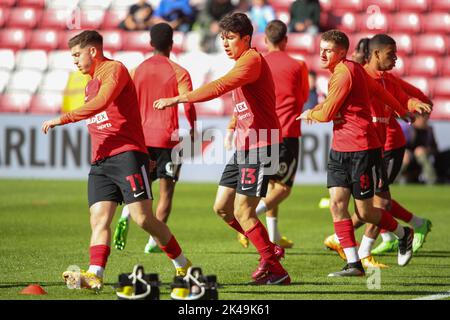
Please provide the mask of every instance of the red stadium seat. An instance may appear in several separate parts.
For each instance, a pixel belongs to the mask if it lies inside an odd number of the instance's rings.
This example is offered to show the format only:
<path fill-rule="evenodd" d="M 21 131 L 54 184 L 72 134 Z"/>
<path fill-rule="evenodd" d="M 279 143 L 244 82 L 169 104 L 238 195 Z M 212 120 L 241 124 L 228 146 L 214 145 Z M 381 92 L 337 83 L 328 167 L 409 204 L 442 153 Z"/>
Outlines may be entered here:
<path fill-rule="evenodd" d="M 130 32 L 127 32 L 125 37 L 124 38 L 124 48 L 127 50 L 134 50 L 146 52 L 151 50 L 150 43 L 150 35 L 148 31 L 134 31 Z"/>
<path fill-rule="evenodd" d="M 410 59 L 410 64 L 408 68 L 408 74 L 412 76 L 427 76 L 431 77 L 436 76 L 439 72 L 439 61 L 435 57 L 431 56 L 415 56 Z"/>
<path fill-rule="evenodd" d="M 46 92 L 42 92 L 33 96 L 31 100 L 30 107 L 28 111 L 31 113 L 42 114 L 55 114 L 60 112 L 62 104 L 63 97 L 61 93 Z"/>
<path fill-rule="evenodd" d="M 5 26 L 9 27 L 26 28 L 31 29 L 35 27 L 41 16 L 43 12 L 39 9 L 29 8 L 12 8 L 10 14 Z"/>
<path fill-rule="evenodd" d="M 260 52 L 266 52 L 267 50 L 264 39 L 265 39 L 265 34 L 263 33 L 257 33 L 252 36 L 252 43 L 251 41 L 252 47 L 254 47 Z M 290 39 L 291 35 L 289 33 L 288 38 L 289 39 Z M 289 40 L 287 41 L 289 42 Z"/>
<path fill-rule="evenodd" d="M 327 12 L 331 10 L 332 8 L 332 1 L 334 0 L 319 0 L 319 2 L 321 9 L 323 12 Z"/>
<path fill-rule="evenodd" d="M 345 11 L 337 12 L 335 11 L 331 17 L 330 15 L 331 22 L 334 28 L 336 28 L 342 31 L 347 32 L 353 33 L 354 32 L 359 31 L 359 25 L 357 25 L 357 16 L 353 13 L 350 11 Z"/>
<path fill-rule="evenodd" d="M 70 23 L 72 19 L 71 18 L 72 14 L 70 10 L 62 9 L 48 9 L 44 11 L 42 18 L 40 22 L 40 28 L 53 28 L 57 29 L 64 30 L 67 28 L 68 23 Z"/>
<path fill-rule="evenodd" d="M 389 24 L 391 32 L 404 32 L 412 34 L 415 34 L 421 31 L 421 21 L 420 17 L 417 13 L 413 13 L 409 12 L 410 13 L 399 13 L 393 14 L 389 16 Z"/>
<path fill-rule="evenodd" d="M 44 8 L 45 6 L 46 1 L 44 0 L 18 0 L 17 2 L 17 6 L 20 7 L 29 7 L 40 8 Z"/>
<path fill-rule="evenodd" d="M 402 11 L 423 12 L 428 11 L 431 6 L 430 4 L 431 0 L 400 0 L 402 1 L 398 1 L 399 9 L 401 11 Z"/>
<path fill-rule="evenodd" d="M 338 10 L 342 9 L 343 10 L 347 10 L 355 12 L 364 10 L 363 9 L 363 1 L 361 0 L 342 0 L 336 1 L 332 0 L 331 3 L 333 11 L 334 10 Z"/>
<path fill-rule="evenodd" d="M 0 30 L 0 41 L 2 48 L 9 48 L 14 50 L 18 50 L 23 48 L 25 47 L 30 34 L 26 31 L 28 30 L 13 28 L 9 29 L 4 29 Z"/>
<path fill-rule="evenodd" d="M 280 10 L 289 11 L 290 8 L 294 0 L 269 0 L 269 3 L 273 8 L 276 12 Z"/>
<path fill-rule="evenodd" d="M 433 90 L 433 96 L 437 98 L 441 98 L 445 97 L 446 98 L 450 98 L 450 76 L 448 77 L 444 77 L 435 79 L 433 82 L 433 87 L 432 92 Z"/>
<path fill-rule="evenodd" d="M 430 116 L 430 119 L 439 120 L 450 120 L 450 99 L 434 99 L 433 102 L 433 110 Z"/>
<path fill-rule="evenodd" d="M 113 52 L 122 50 L 123 42 L 122 37 L 123 39 L 122 32 L 119 30 L 107 30 L 109 31 L 104 30 L 106 31 L 101 31 L 101 33 L 103 37 L 103 45 L 105 50 L 108 50 Z"/>
<path fill-rule="evenodd" d="M 402 79 L 407 82 L 411 84 L 421 90 L 425 95 L 429 96 L 432 90 L 431 89 L 431 85 L 429 79 L 428 81 L 426 77 L 403 77 Z"/>
<path fill-rule="evenodd" d="M 450 13 L 446 12 L 434 12 L 427 14 L 422 21 L 423 27 L 425 32 L 434 32 L 438 33 L 440 32 L 448 34 L 450 34 Z"/>
<path fill-rule="evenodd" d="M 363 6 L 365 8 L 369 9 L 369 6 L 373 5 L 378 7 L 382 13 L 392 12 L 396 11 L 397 7 L 398 0 L 365 0 Z"/>
<path fill-rule="evenodd" d="M 31 94 L 22 92 L 18 92 L 16 93 L 6 93 L 0 96 L 0 112 L 18 112 L 22 113 L 26 112 L 29 108 L 31 100 Z"/>
<path fill-rule="evenodd" d="M 402 34 L 390 34 L 390 35 L 396 42 L 397 49 L 398 53 L 402 54 L 406 54 L 408 55 L 412 54 L 414 50 L 412 37 L 408 34 L 400 33 Z"/>
<path fill-rule="evenodd" d="M 443 76 L 450 76 L 450 62 L 448 57 L 443 57 L 442 59 L 441 68 L 441 72 Z M 450 41 L 450 39 L 447 40 Z"/>
<path fill-rule="evenodd" d="M 432 0 L 431 3 L 431 11 L 436 12 L 434 11 L 450 12 L 450 1 L 446 0 Z"/>
<path fill-rule="evenodd" d="M 119 24 L 125 19 L 127 15 L 127 11 L 125 10 L 110 10 L 106 12 L 104 20 L 102 27 L 104 29 L 118 29 Z"/>
<path fill-rule="evenodd" d="M 366 13 L 359 15 L 357 19 L 358 29 L 361 31 L 369 31 L 374 33 L 378 33 L 387 32 L 388 28 L 388 18 L 389 18 L 386 14 L 382 13 L 379 13 L 367 15 Z"/>
<path fill-rule="evenodd" d="M 17 0 L 0 0 L 0 7 L 11 7 L 15 5 L 16 1 Z"/>
<path fill-rule="evenodd" d="M 447 39 L 441 35 L 437 34 L 426 34 L 415 37 L 415 42 L 416 52 L 419 54 L 431 54 L 442 55 L 446 53 L 447 45 L 448 47 Z"/>
<path fill-rule="evenodd" d="M 93 9 L 89 10 L 82 10 L 81 13 L 81 17 L 80 15 L 81 21 L 80 28 L 85 29 L 99 29 L 102 24 L 104 19 L 105 13 L 103 10 L 95 9 L 96 10 Z"/>
<path fill-rule="evenodd" d="M 314 53 L 315 49 L 314 36 L 311 35 L 306 33 L 291 33 L 289 36 L 289 40 L 287 46 L 287 51 L 292 52 Z"/>
<path fill-rule="evenodd" d="M 49 51 L 58 48 L 59 34 L 56 30 L 40 29 L 33 32 L 30 38 L 30 42 L 29 42 L 27 47 L 31 49 L 41 49 Z"/>
<path fill-rule="evenodd" d="M 9 8 L 4 8 L 0 7 L 0 29 L 5 24 L 9 16 L 10 10 Z"/>

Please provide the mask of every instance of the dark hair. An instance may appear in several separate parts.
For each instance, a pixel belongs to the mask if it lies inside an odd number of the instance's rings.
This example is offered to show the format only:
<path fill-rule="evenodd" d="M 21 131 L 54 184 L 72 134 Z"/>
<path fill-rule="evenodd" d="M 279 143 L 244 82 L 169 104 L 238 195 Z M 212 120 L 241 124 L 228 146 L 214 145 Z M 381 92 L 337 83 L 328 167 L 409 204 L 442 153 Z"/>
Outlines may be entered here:
<path fill-rule="evenodd" d="M 396 43 L 394 39 L 388 35 L 386 34 L 377 34 L 371 38 L 369 42 L 369 56 L 371 55 L 374 50 L 383 48 L 389 45 L 396 45 Z"/>
<path fill-rule="evenodd" d="M 103 46 L 103 38 L 97 31 L 93 30 L 86 30 L 71 38 L 68 42 L 69 49 L 70 48 L 72 48 L 80 44 L 80 48 L 83 48 L 89 45 L 97 46 L 102 48 Z"/>
<path fill-rule="evenodd" d="M 287 27 L 285 23 L 280 20 L 274 20 L 270 22 L 269 22 L 267 26 L 266 25 L 265 33 L 267 37 L 267 38 L 271 43 L 276 45 L 285 39 L 287 34 Z"/>
<path fill-rule="evenodd" d="M 252 36 L 253 32 L 253 26 L 250 20 L 246 14 L 242 13 L 232 13 L 224 17 L 219 21 L 219 25 L 221 32 L 225 34 L 229 32 L 238 33 L 241 38 L 247 35 Z"/>
<path fill-rule="evenodd" d="M 309 75 L 315 78 L 317 78 L 317 73 L 313 70 L 309 70 L 308 73 Z"/>
<path fill-rule="evenodd" d="M 349 49 L 349 39 L 347 35 L 343 32 L 339 30 L 335 29 L 324 32 L 321 37 L 322 40 L 332 42 L 337 45 L 347 50 Z"/>
<path fill-rule="evenodd" d="M 156 50 L 161 51 L 165 51 L 170 48 L 170 47 L 173 43 L 173 30 L 171 26 L 169 24 L 165 23 L 158 23 L 153 26 L 150 31 L 151 43 L 151 44 Z"/>
<path fill-rule="evenodd" d="M 364 61 L 362 61 L 363 64 L 367 62 L 369 59 L 370 54 L 369 53 L 369 43 L 370 39 L 368 38 L 361 38 L 356 46 L 355 51 L 361 54 L 362 54 Z"/>

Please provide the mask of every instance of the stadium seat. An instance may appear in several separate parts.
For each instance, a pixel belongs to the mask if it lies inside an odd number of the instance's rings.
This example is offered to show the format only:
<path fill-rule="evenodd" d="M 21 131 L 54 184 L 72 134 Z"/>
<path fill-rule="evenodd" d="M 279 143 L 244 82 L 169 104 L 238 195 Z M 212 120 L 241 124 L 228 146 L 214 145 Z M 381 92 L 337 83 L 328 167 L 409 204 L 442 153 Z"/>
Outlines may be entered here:
<path fill-rule="evenodd" d="M 76 68 L 74 64 L 73 59 L 69 50 L 56 50 L 58 51 L 53 51 L 49 52 L 48 57 L 48 64 L 49 70 L 61 70 L 72 71 L 76 70 Z"/>
<path fill-rule="evenodd" d="M 368 15 L 364 13 L 364 14 L 359 15 L 357 18 L 357 29 L 361 31 L 367 31 L 377 33 L 386 32 L 388 29 L 388 17 L 386 14 L 379 12 L 381 13 L 372 14 Z"/>
<path fill-rule="evenodd" d="M 378 7 L 382 13 L 384 13 L 393 12 L 397 10 L 397 6 L 398 0 L 365 0 L 363 5 L 363 9 L 364 8 L 368 9 L 370 5 L 374 5 Z"/>
<path fill-rule="evenodd" d="M 329 12 L 332 8 L 332 1 L 334 0 L 319 0 L 320 8 L 321 6 L 321 11 L 325 12 Z"/>
<path fill-rule="evenodd" d="M 358 12 L 363 10 L 363 1 L 361 0 L 343 0 L 335 1 L 331 0 L 331 5 L 333 10 L 339 10 L 341 9 L 346 10 L 350 10 L 354 12 Z"/>
<path fill-rule="evenodd" d="M 32 49 L 41 49 L 49 51 L 56 49 L 58 47 L 59 33 L 55 30 L 43 29 L 39 29 L 32 32 L 29 43 L 28 42 L 27 48 Z"/>
<path fill-rule="evenodd" d="M 22 50 L 16 53 L 16 69 L 34 69 L 40 71 L 44 71 L 47 69 L 48 65 L 47 53 L 43 50 Z"/>
<path fill-rule="evenodd" d="M 306 63 L 309 71 L 310 70 L 314 71 L 318 74 L 322 74 L 326 75 L 329 74 L 329 71 L 321 68 L 320 65 L 320 56 L 318 55 L 307 55 L 309 56 L 304 56 L 304 60 Z"/>
<path fill-rule="evenodd" d="M 174 31 L 173 38 L 173 46 L 172 51 L 176 54 L 180 53 L 184 51 L 184 46 L 185 36 L 183 32 L 178 31 Z"/>
<path fill-rule="evenodd" d="M 9 81 L 10 77 L 10 71 L 4 69 L 0 69 L 0 94 L 4 91 Z"/>
<path fill-rule="evenodd" d="M 125 19 L 127 15 L 127 11 L 119 9 L 120 10 L 110 10 L 105 13 L 104 23 L 103 21 L 102 29 L 117 29 L 119 24 Z"/>
<path fill-rule="evenodd" d="M 450 76 L 448 77 L 437 78 L 433 81 L 433 86 L 432 93 L 433 91 L 433 96 L 437 98 L 450 98 Z"/>
<path fill-rule="evenodd" d="M 123 42 L 122 37 L 123 39 L 122 32 L 119 30 L 110 30 L 108 31 L 104 30 L 106 31 L 101 31 L 101 33 L 103 37 L 103 45 L 105 50 L 109 50 L 115 52 L 115 51 L 119 51 L 121 50 L 123 45 Z"/>
<path fill-rule="evenodd" d="M 31 100 L 31 94 L 24 92 L 11 92 L 9 93 L 5 93 L 0 96 L 0 112 L 18 112 L 22 113 L 26 112 L 29 108 Z"/>
<path fill-rule="evenodd" d="M 45 0 L 18 0 L 17 2 L 17 6 L 20 7 L 28 7 L 41 8 L 41 9 L 45 7 Z"/>
<path fill-rule="evenodd" d="M 428 13 L 422 22 L 423 26 L 425 32 L 429 33 L 430 32 L 438 33 L 442 32 L 443 33 L 450 34 L 450 13 L 448 12 L 431 12 L 433 13 Z"/>
<path fill-rule="evenodd" d="M 20 91 L 27 92 L 32 94 L 35 93 L 41 81 L 42 77 L 42 72 L 35 70 L 22 69 L 24 70 L 18 70 L 12 73 L 7 88 L 8 91 Z"/>
<path fill-rule="evenodd" d="M 61 31 L 59 35 L 59 41 L 58 48 L 64 50 L 69 50 L 68 45 L 68 41 L 73 37 L 83 31 L 81 30 L 69 30 L 65 31 Z"/>
<path fill-rule="evenodd" d="M 39 25 L 41 28 L 52 28 L 60 30 L 66 30 L 68 22 L 70 23 L 72 14 L 70 10 L 62 9 L 48 9 L 44 11 Z"/>
<path fill-rule="evenodd" d="M 269 3 L 273 8 L 276 12 L 281 10 L 285 11 L 289 11 L 290 8 L 294 0 L 269 0 Z"/>
<path fill-rule="evenodd" d="M 11 7 L 15 5 L 16 4 L 16 0 L 0 0 L 0 7 Z"/>
<path fill-rule="evenodd" d="M 6 29 L 1 29 L 0 32 L 0 39 L 1 47 L 3 48 L 7 48 L 15 50 L 17 50 L 21 49 L 25 47 L 30 34 L 26 31 L 28 30 L 13 28 L 10 28 Z"/>
<path fill-rule="evenodd" d="M 418 34 L 421 30 L 421 21 L 420 17 L 417 13 L 413 13 L 409 12 L 410 13 L 399 13 L 393 14 L 389 16 L 389 24 L 391 32 L 403 32 L 413 34 Z"/>
<path fill-rule="evenodd" d="M 434 99 L 433 102 L 433 110 L 430 116 L 430 119 L 439 120 L 450 120 L 450 99 Z"/>
<path fill-rule="evenodd" d="M 450 2 L 447 0 L 432 0 L 431 6 L 431 10 L 434 12 L 435 11 L 448 12 L 446 13 L 450 12 Z"/>
<path fill-rule="evenodd" d="M 46 7 L 48 8 L 63 9 L 67 9 L 71 10 L 76 8 L 79 2 L 79 0 L 46 0 Z"/>
<path fill-rule="evenodd" d="M 0 7 L 0 28 L 2 28 L 6 22 L 9 16 L 10 10 L 9 8 L 4 8 Z"/>
<path fill-rule="evenodd" d="M 431 0 L 400 0 L 402 1 L 398 1 L 399 9 L 401 11 L 408 11 L 421 13 L 422 12 L 428 11 L 431 6 L 430 4 Z"/>
<path fill-rule="evenodd" d="M 10 71 L 14 69 L 15 65 L 15 55 L 13 50 L 9 49 L 0 49 L 0 70 L 6 70 Z"/>
<path fill-rule="evenodd" d="M 352 33 L 360 30 L 356 28 L 360 26 L 357 25 L 357 16 L 353 13 L 349 11 L 346 11 L 342 12 L 334 12 L 333 17 L 329 17 L 332 19 L 331 23 L 332 23 L 334 27 L 345 32 L 349 32 Z"/>
<path fill-rule="evenodd" d="M 121 51 L 114 54 L 113 55 L 113 59 L 121 62 L 126 66 L 128 70 L 130 70 L 137 67 L 143 60 L 144 62 L 144 56 L 142 52 L 138 51 Z"/>
<path fill-rule="evenodd" d="M 442 58 L 441 68 L 441 72 L 443 76 L 450 76 L 450 64 L 448 56 Z M 450 39 L 447 40 L 450 42 Z"/>
<path fill-rule="evenodd" d="M 146 51 L 150 51 L 150 35 L 148 31 L 134 31 L 130 32 L 127 32 L 125 37 L 124 38 L 124 47 L 128 50 L 141 51 L 145 52 Z"/>
<path fill-rule="evenodd" d="M 45 74 L 41 83 L 40 88 L 41 91 L 46 91 L 63 92 L 66 86 L 69 76 L 69 72 L 65 70 L 51 70 Z"/>
<path fill-rule="evenodd" d="M 32 97 L 30 105 L 28 112 L 38 114 L 55 114 L 60 113 L 63 99 L 62 93 L 48 92 L 40 92 Z"/>
<path fill-rule="evenodd" d="M 17 7 L 12 9 L 11 9 L 8 20 L 7 19 L 6 25 L 7 27 L 32 29 L 36 26 L 43 12 L 39 9 L 29 8 L 21 8 Z"/>
<path fill-rule="evenodd" d="M 425 34 L 415 37 L 415 46 L 417 54 L 426 54 L 445 55 L 448 44 L 446 42 L 446 38 L 441 35 L 437 34 Z"/>
<path fill-rule="evenodd" d="M 257 33 L 252 36 L 252 47 L 254 47 L 260 52 L 266 52 L 267 50 L 265 43 L 265 34 L 263 33 Z M 290 42 L 291 34 L 288 35 L 289 38 L 288 43 Z"/>
<path fill-rule="evenodd" d="M 277 12 L 276 10 L 276 15 L 277 19 L 281 20 L 283 22 L 288 25 L 290 20 L 290 15 L 289 11 L 282 10 L 278 10 Z"/>
<path fill-rule="evenodd" d="M 103 20 L 105 15 L 105 11 L 100 9 L 91 9 L 87 10 L 87 9 L 81 11 L 81 17 L 80 15 L 81 21 L 80 28 L 85 29 L 99 29 L 102 24 L 103 24 Z"/>
<path fill-rule="evenodd" d="M 431 88 L 430 81 L 425 77 L 415 77 L 412 76 L 408 77 L 403 77 L 402 79 L 416 87 L 422 91 L 425 95 L 429 96 L 431 93 Z"/>
<path fill-rule="evenodd" d="M 409 61 L 401 56 L 398 56 L 395 67 L 392 70 L 393 73 L 399 76 L 403 76 L 408 73 L 407 72 L 409 63 Z"/>
<path fill-rule="evenodd" d="M 439 72 L 438 60 L 432 56 L 415 56 L 410 59 L 410 64 L 408 68 L 408 74 L 412 76 L 428 76 L 432 77 L 437 75 Z"/>
<path fill-rule="evenodd" d="M 289 35 L 289 40 L 287 46 L 287 51 L 292 52 L 314 53 L 315 49 L 314 36 L 311 35 L 306 33 L 293 33 Z"/>
<path fill-rule="evenodd" d="M 399 33 L 401 34 L 396 33 L 398 34 L 390 34 L 390 35 L 396 42 L 397 50 L 399 54 L 404 54 L 409 55 L 413 53 L 414 51 L 413 42 L 412 38 L 409 34 Z"/>
<path fill-rule="evenodd" d="M 105 10 L 109 8 L 111 4 L 112 0 L 82 0 L 79 2 L 79 6 L 83 9 L 98 9 Z"/>

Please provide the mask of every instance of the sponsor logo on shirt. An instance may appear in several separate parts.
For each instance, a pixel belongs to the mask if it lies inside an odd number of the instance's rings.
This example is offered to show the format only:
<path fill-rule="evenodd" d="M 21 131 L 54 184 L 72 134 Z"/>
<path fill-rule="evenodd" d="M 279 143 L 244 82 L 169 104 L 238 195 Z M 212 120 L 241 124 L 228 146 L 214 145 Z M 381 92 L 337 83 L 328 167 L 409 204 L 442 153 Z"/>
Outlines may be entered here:
<path fill-rule="evenodd" d="M 235 111 L 236 112 L 238 113 L 243 112 L 248 110 L 248 108 L 245 101 L 244 102 L 238 103 L 236 104 Z"/>
<path fill-rule="evenodd" d="M 87 125 L 94 124 L 99 124 L 109 120 L 108 116 L 106 112 L 107 111 L 103 111 L 103 112 L 97 114 L 93 117 L 90 118 L 86 120 Z"/>

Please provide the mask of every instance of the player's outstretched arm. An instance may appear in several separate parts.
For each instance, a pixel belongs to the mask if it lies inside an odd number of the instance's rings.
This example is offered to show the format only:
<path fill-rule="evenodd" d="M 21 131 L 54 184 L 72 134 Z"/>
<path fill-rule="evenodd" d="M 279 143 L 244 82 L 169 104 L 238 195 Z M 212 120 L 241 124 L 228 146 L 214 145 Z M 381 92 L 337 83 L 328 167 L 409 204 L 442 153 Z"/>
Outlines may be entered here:
<path fill-rule="evenodd" d="M 52 128 L 56 126 L 58 126 L 62 124 L 60 119 L 59 117 L 53 119 L 44 121 L 41 127 L 42 132 L 45 134 Z"/>
<path fill-rule="evenodd" d="M 154 109 L 159 110 L 163 110 L 168 107 L 172 107 L 180 103 L 185 103 L 189 101 L 187 99 L 185 94 L 174 97 L 168 98 L 162 98 L 154 101 L 153 105 Z"/>

